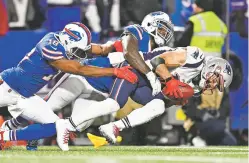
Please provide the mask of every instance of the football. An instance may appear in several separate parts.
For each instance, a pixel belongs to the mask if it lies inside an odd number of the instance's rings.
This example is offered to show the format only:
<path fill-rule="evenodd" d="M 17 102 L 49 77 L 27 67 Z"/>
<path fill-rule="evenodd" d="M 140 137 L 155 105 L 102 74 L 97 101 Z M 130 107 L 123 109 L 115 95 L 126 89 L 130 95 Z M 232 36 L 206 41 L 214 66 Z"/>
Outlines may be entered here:
<path fill-rule="evenodd" d="M 190 98 L 194 95 L 194 91 L 192 87 L 189 85 L 185 83 L 184 86 L 179 86 L 179 88 L 181 91 L 183 95 L 183 99 L 186 100 Z M 167 95 L 168 98 L 172 100 L 177 100 L 173 97 L 175 96 L 171 96 Z M 168 92 L 166 86 L 164 89 L 163 87 L 163 92 Z"/>

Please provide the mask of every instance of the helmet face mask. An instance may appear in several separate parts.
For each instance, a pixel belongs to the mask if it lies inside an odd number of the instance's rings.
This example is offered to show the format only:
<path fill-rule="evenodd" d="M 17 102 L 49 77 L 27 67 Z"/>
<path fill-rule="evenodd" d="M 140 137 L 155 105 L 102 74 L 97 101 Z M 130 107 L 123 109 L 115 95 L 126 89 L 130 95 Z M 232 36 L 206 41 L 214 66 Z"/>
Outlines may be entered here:
<path fill-rule="evenodd" d="M 229 63 L 225 60 L 221 58 L 214 57 L 208 61 L 207 62 L 203 69 L 201 74 L 202 78 L 200 83 L 200 87 L 202 87 L 204 95 L 205 94 L 210 94 L 209 92 L 211 92 L 211 94 L 214 89 L 218 89 L 220 92 L 224 92 L 224 88 L 228 88 L 232 81 L 233 76 L 233 72 L 231 67 Z"/>
<path fill-rule="evenodd" d="M 156 44 L 160 46 L 164 46 L 166 43 L 170 41 L 173 36 L 174 30 L 173 24 L 171 22 L 169 17 L 166 13 L 162 12 L 154 12 L 152 13 L 151 13 L 146 16 L 145 17 L 142 23 L 142 27 L 154 38 Z"/>

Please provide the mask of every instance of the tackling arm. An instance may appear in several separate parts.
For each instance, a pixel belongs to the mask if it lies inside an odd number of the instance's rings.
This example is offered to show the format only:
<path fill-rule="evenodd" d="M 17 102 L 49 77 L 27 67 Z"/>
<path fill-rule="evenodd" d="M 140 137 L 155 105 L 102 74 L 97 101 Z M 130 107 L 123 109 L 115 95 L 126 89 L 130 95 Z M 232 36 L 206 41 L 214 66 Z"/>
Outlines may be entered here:
<path fill-rule="evenodd" d="M 136 38 L 130 34 L 128 33 L 129 34 L 125 34 L 121 39 L 123 48 L 124 56 L 125 58 L 132 67 L 136 69 L 140 72 L 144 74 L 146 74 L 150 72 L 151 71 L 149 67 L 147 65 L 143 59 L 140 55 L 138 51 L 138 42 Z"/>
<path fill-rule="evenodd" d="M 119 78 L 125 79 L 126 80 L 132 83 L 136 83 L 137 81 L 137 76 L 133 72 L 129 70 L 129 67 L 115 68 L 102 68 L 91 66 L 82 66 L 79 62 L 71 60 L 64 59 L 60 59 L 52 62 L 50 62 L 50 65 L 64 72 L 79 75 L 95 77 L 110 76 L 116 76 Z"/>
<path fill-rule="evenodd" d="M 90 76 L 94 77 L 107 76 L 113 76 L 114 74 L 114 69 L 112 68 L 101 68 L 90 66 L 80 66 L 82 65 L 78 62 L 73 60 L 72 60 L 63 59 L 59 60 L 51 62 L 50 63 L 52 66 L 64 72 L 79 75 Z"/>
<path fill-rule="evenodd" d="M 92 43 L 91 45 L 91 49 L 87 52 L 97 55 L 105 56 L 109 54 L 108 53 L 112 52 L 114 49 L 114 42 L 108 41 L 107 43 L 103 44 L 96 44 Z"/>

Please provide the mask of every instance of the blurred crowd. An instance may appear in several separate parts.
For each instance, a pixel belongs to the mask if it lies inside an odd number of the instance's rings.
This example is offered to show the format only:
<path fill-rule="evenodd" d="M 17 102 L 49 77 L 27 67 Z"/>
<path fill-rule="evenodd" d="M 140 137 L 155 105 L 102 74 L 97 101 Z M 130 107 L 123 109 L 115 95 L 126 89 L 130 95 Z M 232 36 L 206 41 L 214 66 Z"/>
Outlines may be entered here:
<path fill-rule="evenodd" d="M 62 29 L 68 23 L 74 21 L 82 22 L 90 28 L 92 32 L 100 33 L 99 40 L 106 40 L 112 37 L 119 37 L 122 31 L 122 27 L 135 23 L 139 24 L 143 21 L 144 16 L 151 12 L 160 10 L 172 15 L 179 9 L 176 6 L 177 0 L 0 0 L 0 17 L 1 21 L 0 28 L 0 35 L 5 35 L 10 30 L 32 30 L 45 29 L 48 31 L 57 31 Z M 139 145 L 167 145 L 192 144 L 201 146 L 205 144 L 212 145 L 234 145 L 247 143 L 245 136 L 246 132 L 239 131 L 233 134 L 227 130 L 227 118 L 229 114 L 229 98 L 227 92 L 221 96 L 214 92 L 213 101 L 220 99 L 217 105 L 200 108 L 203 103 L 201 98 L 191 99 L 188 105 L 182 108 L 180 114 L 177 107 L 171 109 L 176 111 L 173 113 L 168 112 L 161 117 L 154 120 L 146 124 L 123 132 L 122 136 L 126 138 L 123 142 L 124 145 L 134 144 Z M 248 38 L 248 23 L 247 0 L 231 0 L 230 4 L 225 0 L 213 0 L 211 5 L 205 5 L 207 11 L 212 11 L 226 23 L 230 22 L 229 30 L 238 32 L 243 37 Z M 193 12 L 191 5 L 194 0 L 182 0 L 181 17 L 176 19 L 172 18 L 174 23 L 179 26 L 185 26 Z M 230 52 L 231 59 L 234 64 L 234 70 L 237 75 L 236 80 L 230 89 L 238 89 L 243 77 L 240 59 Z M 134 109 L 138 108 L 139 106 L 132 104 L 125 108 L 121 109 L 114 118 L 118 119 L 123 117 Z M 184 31 L 176 31 L 175 36 L 175 46 L 188 46 L 189 43 L 180 44 L 180 41 Z M 169 123 L 171 116 L 177 114 L 182 122 L 175 121 L 174 124 L 180 123 L 177 125 L 173 125 Z M 63 110 L 65 111 L 58 113 L 62 116 L 71 115 L 67 108 Z M 95 133 L 95 127 L 88 129 Z M 100 121 L 109 121 L 109 118 L 105 118 Z M 226 57 L 226 53 L 220 55 L 220 57 Z M 96 126 L 99 124 L 97 120 Z M 226 9 L 229 5 L 229 10 Z"/>

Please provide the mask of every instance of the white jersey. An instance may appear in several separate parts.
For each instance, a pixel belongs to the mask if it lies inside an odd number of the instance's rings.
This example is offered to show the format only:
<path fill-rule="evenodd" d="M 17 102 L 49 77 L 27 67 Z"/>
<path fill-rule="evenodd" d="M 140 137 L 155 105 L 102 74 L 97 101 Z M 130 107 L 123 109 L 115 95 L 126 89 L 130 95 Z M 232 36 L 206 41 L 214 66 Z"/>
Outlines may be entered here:
<path fill-rule="evenodd" d="M 157 57 L 161 54 L 168 51 L 185 51 L 187 52 L 186 56 L 186 60 L 184 64 L 180 67 L 173 69 L 170 70 L 171 73 L 174 77 L 182 82 L 189 84 L 190 86 L 194 88 L 195 93 L 199 93 L 200 92 L 199 81 L 202 68 L 203 70 L 205 59 L 205 57 L 203 53 L 199 48 L 190 46 L 186 47 L 172 48 L 168 47 L 164 46 L 166 47 L 162 47 L 154 49 L 153 51 L 146 54 L 144 54 L 144 59 L 148 61 L 145 62 L 151 67 L 152 67 L 150 63 L 149 63 L 152 56 Z M 150 55 L 151 56 L 146 56 L 146 55 Z"/>

